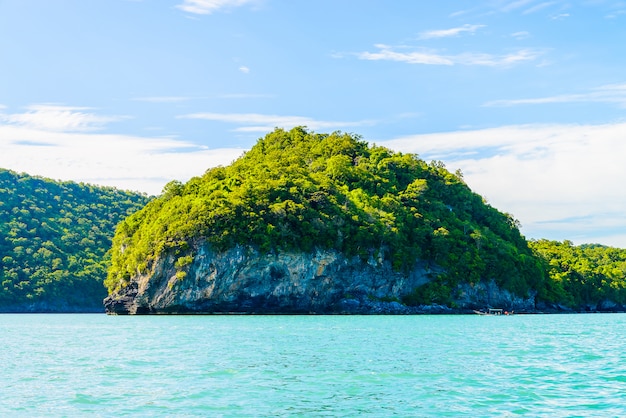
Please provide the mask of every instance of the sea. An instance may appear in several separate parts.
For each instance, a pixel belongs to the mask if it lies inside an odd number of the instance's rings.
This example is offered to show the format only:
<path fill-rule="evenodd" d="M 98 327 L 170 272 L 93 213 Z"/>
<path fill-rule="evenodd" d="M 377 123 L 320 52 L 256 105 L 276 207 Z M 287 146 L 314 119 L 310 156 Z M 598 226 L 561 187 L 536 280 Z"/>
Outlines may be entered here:
<path fill-rule="evenodd" d="M 626 417 L 626 314 L 517 315 L 507 316 L 448 315 L 386 316 L 229 316 L 108 316 L 101 314 L 0 314 L 0 417 L 365 417 Z"/>

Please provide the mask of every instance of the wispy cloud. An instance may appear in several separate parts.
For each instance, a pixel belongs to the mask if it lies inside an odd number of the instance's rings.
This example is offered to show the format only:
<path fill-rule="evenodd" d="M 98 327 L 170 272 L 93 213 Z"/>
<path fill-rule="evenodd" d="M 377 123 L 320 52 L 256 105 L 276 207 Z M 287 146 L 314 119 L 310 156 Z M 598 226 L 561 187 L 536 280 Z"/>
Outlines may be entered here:
<path fill-rule="evenodd" d="M 546 11 L 554 16 L 559 14 L 568 15 L 564 11 L 571 7 L 571 3 L 567 0 L 491 0 L 484 2 L 478 2 L 469 9 L 454 13 L 449 17 L 454 17 L 462 15 L 475 17 L 503 13 L 515 13 L 523 15 L 528 15 L 544 11 Z"/>
<path fill-rule="evenodd" d="M 246 66 L 240 66 L 239 69 L 239 71 L 245 74 L 248 74 L 250 72 L 250 68 Z"/>
<path fill-rule="evenodd" d="M 608 19 L 615 19 L 620 17 L 626 14 L 626 9 L 622 9 L 624 8 L 620 9 L 614 10 L 608 13 L 605 17 Z M 624 4 L 620 4 L 620 7 L 624 7 L 625 6 Z"/>
<path fill-rule="evenodd" d="M 486 26 L 484 25 L 474 25 L 466 24 L 462 26 L 454 28 L 439 30 L 432 30 L 423 32 L 418 35 L 418 39 L 430 39 L 437 38 L 454 37 L 466 32 L 471 34 L 475 32 L 479 29 Z"/>
<path fill-rule="evenodd" d="M 570 6 L 567 0 L 552 0 L 548 1 L 536 0 L 514 0 L 512 1 L 506 0 L 497 2 L 495 8 L 500 12 L 506 13 L 513 12 L 519 12 L 524 15 L 532 14 L 544 10 L 551 8 L 552 10 L 557 9 L 561 10 Z"/>
<path fill-rule="evenodd" d="M 521 8 L 531 7 L 529 6 L 537 0 L 516 0 L 512 1 L 506 0 L 508 1 L 501 2 L 499 7 L 500 11 L 505 12 L 509 12 L 517 10 Z"/>
<path fill-rule="evenodd" d="M 374 46 L 380 50 L 376 52 L 363 52 L 357 54 L 358 58 L 363 60 L 378 61 L 392 61 L 403 62 L 411 64 L 442 65 L 454 65 L 454 61 L 448 57 L 423 49 L 417 51 L 403 52 L 394 50 L 394 47 L 382 44 L 377 44 Z"/>
<path fill-rule="evenodd" d="M 553 20 L 563 20 L 571 16 L 570 15 L 569 13 L 557 13 L 559 14 L 552 15 L 550 18 Z"/>
<path fill-rule="evenodd" d="M 149 96 L 147 97 L 140 97 L 134 98 L 131 100 L 136 101 L 154 103 L 178 103 L 191 100 L 193 99 L 191 97 L 177 96 Z"/>
<path fill-rule="evenodd" d="M 580 242 L 599 242 L 617 245 L 626 234 L 626 195 L 614 192 L 622 189 L 622 182 L 626 175 L 626 167 L 622 160 L 626 152 L 626 124 L 607 124 L 603 125 L 540 125 L 508 126 L 489 129 L 409 136 L 378 143 L 400 151 L 418 153 L 424 158 L 443 160 L 451 170 L 459 168 L 463 171 L 466 181 L 476 192 L 487 197 L 492 205 L 513 215 L 522 222 L 524 234 L 534 238 L 570 239 Z"/>
<path fill-rule="evenodd" d="M 530 33 L 526 31 L 518 31 L 520 32 L 515 32 L 511 34 L 511 37 L 515 38 L 517 40 L 521 40 L 526 39 L 530 37 Z"/>
<path fill-rule="evenodd" d="M 556 4 L 556 2 L 554 1 L 547 1 L 549 2 L 544 2 L 537 4 L 534 5 L 528 8 L 523 11 L 523 14 L 531 14 L 547 8 Z"/>
<path fill-rule="evenodd" d="M 29 106 L 26 112 L 22 113 L 6 114 L 0 114 L 0 120 L 9 124 L 22 126 L 27 128 L 40 129 L 58 132 L 79 131 L 93 131 L 102 129 L 107 124 L 128 118 L 124 116 L 102 116 L 89 111 L 94 110 L 86 107 L 74 107 L 50 104 L 38 104 Z"/>
<path fill-rule="evenodd" d="M 178 116 L 178 118 L 189 119 L 198 119 L 228 123 L 239 125 L 234 131 L 239 132 L 267 132 L 272 130 L 277 127 L 287 129 L 297 126 L 306 126 L 311 129 L 315 130 L 320 129 L 343 129 L 356 126 L 371 125 L 375 121 L 359 121 L 355 122 L 337 121 L 323 121 L 301 116 L 292 116 L 274 115 L 251 113 L 196 113 Z"/>
<path fill-rule="evenodd" d="M 469 11 L 467 10 L 460 10 L 450 13 L 448 17 L 453 18 L 455 18 L 468 14 Z"/>
<path fill-rule="evenodd" d="M 229 9 L 242 6 L 248 4 L 255 3 L 256 0 L 186 0 L 181 4 L 177 5 L 176 7 L 186 12 L 194 14 L 204 14 L 206 15 L 211 14 L 221 9 Z"/>
<path fill-rule="evenodd" d="M 615 103 L 626 108 L 626 84 L 614 84 L 600 87 L 586 93 L 565 94 L 535 98 L 519 99 L 510 99 L 496 100 L 485 103 L 483 106 L 488 107 L 507 107 L 521 105 L 546 104 L 557 103 L 591 102 L 600 103 Z"/>
<path fill-rule="evenodd" d="M 496 55 L 485 53 L 477 53 L 469 52 L 453 55 L 444 55 L 431 50 L 422 49 L 406 52 L 401 50 L 407 47 L 399 47 L 400 51 L 396 47 L 380 44 L 374 46 L 380 50 L 376 52 L 366 52 L 358 53 L 357 57 L 362 60 L 383 61 L 393 61 L 411 64 L 438 65 L 445 65 L 449 66 L 456 65 L 500 67 L 505 67 L 527 61 L 532 61 L 543 55 L 543 51 L 535 49 L 521 49 L 508 54 Z"/>

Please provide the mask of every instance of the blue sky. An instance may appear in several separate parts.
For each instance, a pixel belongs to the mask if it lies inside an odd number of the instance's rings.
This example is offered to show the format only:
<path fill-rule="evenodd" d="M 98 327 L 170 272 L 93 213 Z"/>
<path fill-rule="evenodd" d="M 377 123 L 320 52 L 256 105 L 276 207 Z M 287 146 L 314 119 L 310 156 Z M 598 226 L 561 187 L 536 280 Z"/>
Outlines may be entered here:
<path fill-rule="evenodd" d="M 415 153 L 425 160 L 442 160 L 452 172 L 460 168 L 469 186 L 495 207 L 518 218 L 526 238 L 568 239 L 581 244 L 595 242 L 626 248 L 626 193 L 622 192 L 626 174 L 626 46 L 626 0 L 449 0 L 445 2 L 368 0 L 0 0 L 0 167 L 56 179 L 82 181 L 157 194 L 170 179 L 185 181 L 213 166 L 229 164 L 273 128 L 304 125 L 317 132 L 345 131 L 361 135 L 364 140 L 399 151 Z"/>

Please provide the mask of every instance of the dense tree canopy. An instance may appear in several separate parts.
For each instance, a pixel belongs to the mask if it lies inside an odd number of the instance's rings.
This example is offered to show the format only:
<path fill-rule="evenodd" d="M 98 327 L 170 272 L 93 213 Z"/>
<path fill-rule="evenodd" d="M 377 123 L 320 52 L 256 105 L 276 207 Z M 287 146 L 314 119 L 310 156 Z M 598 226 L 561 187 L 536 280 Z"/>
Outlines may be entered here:
<path fill-rule="evenodd" d="M 190 242 L 204 238 L 219 250 L 238 245 L 252 245 L 262 251 L 311 251 L 316 248 L 335 249 L 351 256 L 387 259 L 397 270 L 410 269 L 419 259 L 440 267 L 443 271 L 427 290 L 416 293 L 414 302 L 446 301 L 455 285 L 461 281 L 495 280 L 500 286 L 519 294 L 525 294 L 544 280 L 543 270 L 519 231 L 517 221 L 507 214 L 500 213 L 467 187 L 460 173 L 452 174 L 439 162 L 426 163 L 415 155 L 394 152 L 382 147 L 369 145 L 358 136 L 344 133 L 318 134 L 299 127 L 288 131 L 277 129 L 258 141 L 252 149 L 229 166 L 214 168 L 186 183 L 172 182 L 165 187 L 163 193 L 144 208 L 119 224 L 113 241 L 112 262 L 106 283 L 110 291 L 123 287 L 137 272 L 145 272 L 153 261 L 166 251 L 185 255 Z"/>
<path fill-rule="evenodd" d="M 110 247 L 115 225 L 123 218 L 142 207 L 149 200 L 146 196 L 114 189 L 70 182 L 59 182 L 0 169 L 0 311 L 61 311 L 99 308 L 106 293 L 103 283 L 109 261 L 107 253 Z"/>
<path fill-rule="evenodd" d="M 557 302 L 567 306 L 577 308 L 586 306 L 593 307 L 602 302 L 610 301 L 626 306 L 626 250 L 594 244 L 587 244 L 576 246 L 570 241 L 561 241 L 537 240 L 530 243 L 531 247 L 544 258 L 549 277 L 547 284 L 540 296 L 545 300 Z"/>

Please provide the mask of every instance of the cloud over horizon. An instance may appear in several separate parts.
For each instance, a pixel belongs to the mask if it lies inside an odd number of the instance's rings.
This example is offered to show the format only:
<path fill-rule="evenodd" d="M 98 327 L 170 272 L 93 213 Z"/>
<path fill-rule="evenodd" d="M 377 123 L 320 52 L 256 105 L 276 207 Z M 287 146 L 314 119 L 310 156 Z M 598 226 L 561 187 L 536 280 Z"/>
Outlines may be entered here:
<path fill-rule="evenodd" d="M 513 99 L 493 100 L 482 105 L 486 107 L 507 107 L 521 105 L 539 104 L 560 103 L 590 102 L 601 103 L 616 103 L 622 107 L 626 107 L 626 83 L 614 84 L 597 87 L 586 93 L 582 93 L 566 94 L 542 97 L 522 99 Z"/>
<path fill-rule="evenodd" d="M 590 239 L 601 240 L 606 243 L 617 242 L 626 236 L 626 220 L 623 215 L 626 208 L 626 196 L 615 192 L 621 189 L 626 170 L 622 160 L 626 152 L 626 123 L 597 125 L 519 125 L 477 130 L 408 136 L 378 143 L 399 151 L 417 153 L 424 158 L 445 161 L 450 170 L 461 169 L 467 182 L 475 191 L 488 199 L 494 207 L 512 214 L 521 221 L 524 232 L 538 239 L 537 230 L 551 231 L 557 239 L 569 239 L 586 242 Z"/>
<path fill-rule="evenodd" d="M 96 132 L 95 126 L 102 129 L 107 122 L 116 121 L 115 117 L 101 116 L 91 113 L 83 113 L 84 108 L 52 106 L 53 108 L 33 106 L 34 111 L 30 111 L 25 114 L 4 114 L 0 119 L 0 167 L 15 171 L 57 179 L 104 185 L 154 194 L 158 194 L 166 183 L 174 179 L 185 181 L 194 176 L 201 175 L 210 167 L 228 164 L 241 155 L 244 150 L 236 148 L 210 149 L 177 139 L 158 137 L 146 137 Z M 49 119 L 60 112 L 60 120 Z"/>
<path fill-rule="evenodd" d="M 47 130 L 58 132 L 77 131 L 81 132 L 101 130 L 108 123 L 124 120 L 127 116 L 101 116 L 91 112 L 85 112 L 94 109 L 86 107 L 76 107 L 51 104 L 37 104 L 28 106 L 26 112 L 9 114 L 0 113 L 0 122 L 4 121 L 9 124 L 38 129 Z"/>

